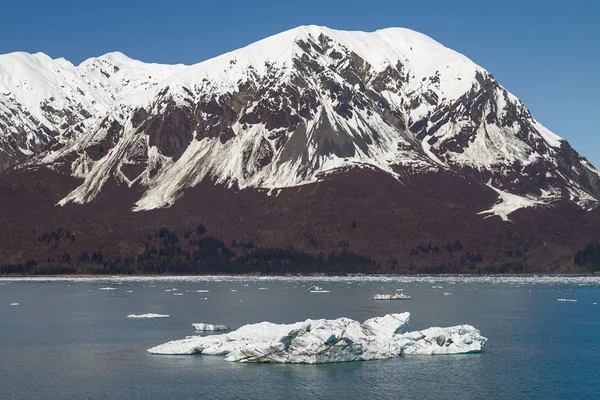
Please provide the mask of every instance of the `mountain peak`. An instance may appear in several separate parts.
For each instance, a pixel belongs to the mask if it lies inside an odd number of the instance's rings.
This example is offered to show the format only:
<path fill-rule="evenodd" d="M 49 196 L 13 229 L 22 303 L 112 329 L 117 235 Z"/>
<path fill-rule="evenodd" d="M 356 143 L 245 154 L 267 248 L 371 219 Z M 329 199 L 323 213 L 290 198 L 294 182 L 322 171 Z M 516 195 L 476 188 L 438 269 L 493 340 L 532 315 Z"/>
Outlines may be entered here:
<path fill-rule="evenodd" d="M 0 145 L 14 154 L 32 154 L 48 143 L 57 143 L 53 151 L 46 152 L 30 162 L 46 165 L 63 164 L 85 182 L 59 203 L 85 203 L 96 197 L 109 178 L 141 187 L 143 195 L 134 208 L 138 210 L 170 206 L 184 190 L 208 179 L 236 188 L 275 189 L 318 182 L 337 172 L 358 168 L 372 168 L 400 180 L 404 175 L 435 171 L 449 171 L 472 179 L 511 200 L 510 204 L 544 204 L 565 198 L 585 208 L 595 207 L 600 197 L 600 181 L 596 170 L 560 138 L 539 124 L 520 101 L 501 86 L 484 68 L 423 34 L 405 28 L 388 28 L 370 32 L 336 30 L 309 24 L 286 31 L 192 66 L 148 64 L 115 52 L 88 59 L 75 68 L 66 62 L 21 54 L 15 57 L 38 60 L 41 66 L 19 73 L 23 82 L 7 81 L 12 74 L 2 74 L 5 89 L 0 94 L 0 128 L 10 133 L 10 139 Z M 524 198 L 517 202 L 511 195 Z"/>

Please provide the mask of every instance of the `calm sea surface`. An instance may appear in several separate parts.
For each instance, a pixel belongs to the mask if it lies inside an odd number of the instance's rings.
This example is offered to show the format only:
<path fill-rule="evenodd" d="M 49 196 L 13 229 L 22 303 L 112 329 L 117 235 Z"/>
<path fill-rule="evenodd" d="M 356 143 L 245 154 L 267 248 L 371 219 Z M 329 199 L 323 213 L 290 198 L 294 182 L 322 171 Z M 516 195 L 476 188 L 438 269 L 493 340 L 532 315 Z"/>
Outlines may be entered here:
<path fill-rule="evenodd" d="M 600 399 L 600 306 L 592 303 L 600 303 L 600 277 L 495 277 L 343 278 L 116 278 L 107 279 L 19 280 L 0 278 L 0 398 L 5 399 L 292 399 L 298 398 L 349 399 L 361 398 L 456 399 Z M 423 356 L 403 357 L 380 361 L 316 365 L 239 364 L 227 362 L 221 357 L 199 356 L 154 356 L 145 351 L 150 347 L 195 333 L 190 325 L 195 322 L 222 323 L 234 329 L 248 323 L 264 321 L 289 323 L 311 318 L 335 318 L 343 316 L 360 320 L 405 311 L 411 311 L 411 330 L 468 323 L 475 326 L 490 340 L 483 353 L 476 355 L 427 357 Z M 372 301 L 374 293 L 396 293 L 398 288 L 414 298 L 409 301 Z M 172 315 L 163 319 L 127 319 L 127 314 L 155 313 Z M 331 293 L 311 293 L 306 289 L 315 283 Z M 558 298 L 577 299 L 575 303 L 557 302 Z"/>

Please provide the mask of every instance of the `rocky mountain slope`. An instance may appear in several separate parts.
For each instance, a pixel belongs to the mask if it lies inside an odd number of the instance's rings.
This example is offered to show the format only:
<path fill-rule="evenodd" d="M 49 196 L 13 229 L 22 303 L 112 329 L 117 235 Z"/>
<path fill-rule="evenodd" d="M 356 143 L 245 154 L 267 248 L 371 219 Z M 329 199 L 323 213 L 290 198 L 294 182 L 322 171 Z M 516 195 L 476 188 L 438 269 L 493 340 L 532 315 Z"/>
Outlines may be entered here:
<path fill-rule="evenodd" d="M 462 55 L 421 34 L 397 27 L 369 33 L 338 31 L 322 27 L 304 26 L 282 33 L 193 66 L 145 64 L 115 52 L 74 66 L 64 59 L 53 60 L 42 54 L 14 53 L 0 56 L 0 169 L 5 169 L 3 180 L 13 190 L 18 175 L 21 187 L 47 173 L 71 183 L 63 191 L 52 193 L 55 204 L 77 214 L 88 204 L 99 207 L 116 193 L 129 199 L 124 207 L 130 213 L 174 207 L 184 194 L 191 192 L 208 182 L 244 196 L 256 190 L 276 199 L 299 187 L 332 187 L 351 176 L 385 176 L 404 189 L 418 181 L 437 182 L 435 198 L 417 199 L 423 203 L 440 202 L 463 208 L 463 220 L 479 221 L 496 214 L 498 222 L 513 220 L 516 210 L 527 209 L 552 212 L 564 207 L 586 213 L 597 208 L 600 198 L 600 172 L 564 140 L 541 125 L 518 98 L 506 91 L 491 74 Z M 473 195 L 459 201 L 453 191 L 464 184 Z M 341 193 L 338 201 L 345 202 L 352 193 Z M 396 200 L 406 201 L 415 190 Z M 446 220 L 446 211 L 435 215 Z M 416 214 L 413 208 L 403 212 Z"/>

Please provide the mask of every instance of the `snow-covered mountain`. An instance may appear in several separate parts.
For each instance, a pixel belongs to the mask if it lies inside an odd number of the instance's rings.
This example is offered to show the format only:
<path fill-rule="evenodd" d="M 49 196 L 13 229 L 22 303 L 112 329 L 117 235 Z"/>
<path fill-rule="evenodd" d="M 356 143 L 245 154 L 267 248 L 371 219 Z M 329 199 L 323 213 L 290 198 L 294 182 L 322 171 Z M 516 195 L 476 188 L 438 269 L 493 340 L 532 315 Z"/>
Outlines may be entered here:
<path fill-rule="evenodd" d="M 497 192 L 501 201 L 491 212 L 504 217 L 516 209 L 570 199 L 586 210 L 597 207 L 600 197 L 600 172 L 563 140 L 536 121 L 523 103 L 498 84 L 491 74 L 464 56 L 419 33 L 394 27 L 370 33 L 339 31 L 317 26 L 302 26 L 193 66 L 145 64 L 115 53 L 88 60 L 76 67 L 63 59 L 53 60 L 42 54 L 16 53 L 0 56 L 0 167 L 20 162 L 20 168 L 65 167 L 83 182 L 58 203 L 85 203 L 94 199 L 111 178 L 137 188 L 142 193 L 133 210 L 146 210 L 171 206 L 183 191 L 207 179 L 234 188 L 277 189 L 320 181 L 335 173 L 354 168 L 369 168 L 385 172 L 400 181 L 407 175 L 439 171 L 458 174 L 486 185 Z"/>

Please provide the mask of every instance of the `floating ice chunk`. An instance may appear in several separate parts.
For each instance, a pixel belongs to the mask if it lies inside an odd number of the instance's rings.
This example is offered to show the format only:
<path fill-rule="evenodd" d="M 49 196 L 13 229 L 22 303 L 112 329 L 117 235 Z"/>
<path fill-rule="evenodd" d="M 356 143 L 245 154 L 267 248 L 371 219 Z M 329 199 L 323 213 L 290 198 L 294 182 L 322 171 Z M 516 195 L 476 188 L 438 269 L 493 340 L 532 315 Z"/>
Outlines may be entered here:
<path fill-rule="evenodd" d="M 208 290 L 196 290 L 197 293 L 207 293 L 210 291 Z"/>
<path fill-rule="evenodd" d="M 361 324 L 357 321 L 348 318 L 309 320 L 292 324 L 276 324 L 265 322 L 244 326 L 230 333 L 203 337 L 191 337 L 181 340 L 172 341 L 148 350 L 151 354 L 169 354 L 176 355 L 191 354 L 224 355 L 227 361 L 247 362 L 300 363 L 308 364 L 383 359 L 394 357 L 404 354 L 462 354 L 480 352 L 487 341 L 475 328 L 469 325 L 463 325 L 447 328 L 432 328 L 416 332 L 408 332 L 409 312 L 370 319 Z"/>
<path fill-rule="evenodd" d="M 148 313 L 146 314 L 131 314 L 126 317 L 129 318 L 138 319 L 151 318 L 169 318 L 170 316 L 171 315 L 158 314 L 152 313 Z"/>
<path fill-rule="evenodd" d="M 412 297 L 402 293 L 397 293 L 393 294 L 376 294 L 371 298 L 374 300 L 407 300 L 412 299 Z"/>
<path fill-rule="evenodd" d="M 269 289 L 265 287 L 262 287 L 258 288 L 258 290 L 267 290 Z"/>
<path fill-rule="evenodd" d="M 108 291 L 113 290 L 117 290 L 116 288 L 110 287 L 101 287 L 103 288 L 99 288 L 99 290 Z"/>
<path fill-rule="evenodd" d="M 226 325 L 218 324 L 196 323 L 192 324 L 192 325 L 196 331 L 228 331 L 229 329 Z"/>
<path fill-rule="evenodd" d="M 444 292 L 443 295 L 445 296 L 449 296 L 453 294 L 449 292 L 448 292 Z"/>
<path fill-rule="evenodd" d="M 129 290 L 130 291 L 125 291 L 125 293 L 133 293 L 133 291 Z"/>
<path fill-rule="evenodd" d="M 330 293 L 330 291 L 328 290 L 312 290 L 309 292 L 314 293 Z"/>
<path fill-rule="evenodd" d="M 229 291 L 233 292 L 237 292 L 237 290 L 236 289 L 232 289 Z"/>
<path fill-rule="evenodd" d="M 182 296 L 185 294 L 181 293 L 175 293 L 172 295 L 177 296 Z"/>
<path fill-rule="evenodd" d="M 560 299 L 556 299 L 560 302 L 577 302 L 577 300 L 576 299 L 572 299 L 558 298 Z"/>
<path fill-rule="evenodd" d="M 14 306 L 18 306 L 21 304 L 17 302 L 13 302 L 15 303 L 12 303 L 9 305 Z"/>
<path fill-rule="evenodd" d="M 444 328 L 435 327 L 426 329 L 421 331 L 409 332 L 402 335 L 402 338 L 408 340 L 402 344 L 403 350 L 403 354 L 410 355 L 440 355 L 459 354 L 480 353 L 488 339 L 480 335 L 480 331 L 470 325 L 460 325 L 456 326 Z"/>

